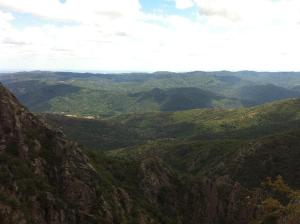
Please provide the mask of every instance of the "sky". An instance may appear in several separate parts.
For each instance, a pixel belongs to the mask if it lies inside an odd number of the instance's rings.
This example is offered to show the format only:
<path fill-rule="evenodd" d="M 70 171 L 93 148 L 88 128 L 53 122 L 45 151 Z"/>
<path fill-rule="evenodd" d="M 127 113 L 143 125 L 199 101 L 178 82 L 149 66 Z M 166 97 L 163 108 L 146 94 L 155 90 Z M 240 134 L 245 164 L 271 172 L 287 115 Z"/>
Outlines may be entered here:
<path fill-rule="evenodd" d="M 213 71 L 220 70 L 293 71 L 300 71 L 300 0 L 295 0 L 0 0 L 0 71 L 43 70 L 80 71 L 189 71 L 200 70 Z"/>

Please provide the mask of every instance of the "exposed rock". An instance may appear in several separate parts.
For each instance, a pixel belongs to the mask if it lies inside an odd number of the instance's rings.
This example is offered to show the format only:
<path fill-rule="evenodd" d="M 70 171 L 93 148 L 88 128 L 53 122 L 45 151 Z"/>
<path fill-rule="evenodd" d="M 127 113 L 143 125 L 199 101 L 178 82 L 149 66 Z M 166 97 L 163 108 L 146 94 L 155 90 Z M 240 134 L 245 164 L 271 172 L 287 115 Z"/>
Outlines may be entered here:
<path fill-rule="evenodd" d="M 104 204 L 110 204 L 102 195 L 102 201 L 98 199 L 102 193 L 96 190 L 98 185 L 101 181 L 101 178 L 89 161 L 87 157 L 76 144 L 65 139 L 63 135 L 54 131 L 19 104 L 16 98 L 0 84 L 0 143 L 1 141 L 0 154 L 1 185 L 0 192 L 0 219 L 7 223 L 71 223 L 98 223 L 99 217 L 108 223 L 114 223 L 110 214 L 101 218 L 101 209 Z M 118 207 L 125 207 L 123 216 L 130 212 L 130 200 L 127 193 L 124 190 L 120 189 L 114 193 L 114 203 L 123 204 Z M 102 211 L 107 214 L 114 213 L 110 210 L 120 209 L 111 207 L 106 211 Z"/>

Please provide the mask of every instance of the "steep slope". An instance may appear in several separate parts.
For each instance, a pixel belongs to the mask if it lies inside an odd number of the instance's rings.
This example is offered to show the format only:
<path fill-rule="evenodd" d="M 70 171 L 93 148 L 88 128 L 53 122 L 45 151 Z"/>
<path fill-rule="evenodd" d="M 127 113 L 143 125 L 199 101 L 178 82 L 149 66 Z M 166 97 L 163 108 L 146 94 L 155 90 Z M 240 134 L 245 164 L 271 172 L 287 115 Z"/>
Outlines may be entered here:
<path fill-rule="evenodd" d="M 224 140 L 196 141 L 157 141 L 134 147 L 121 149 L 108 152 L 110 155 L 120 157 L 130 157 L 142 159 L 153 156 L 159 157 L 174 170 L 178 171 L 181 174 L 191 174 L 197 176 L 206 176 L 212 178 L 217 178 L 225 175 L 230 176 L 232 180 L 236 181 L 243 186 L 249 189 L 257 188 L 268 177 L 274 178 L 279 175 L 282 176 L 289 186 L 299 189 L 300 187 L 299 165 L 298 161 L 300 157 L 300 130 L 296 130 L 284 132 L 250 140 L 236 140 L 228 139 Z"/>
<path fill-rule="evenodd" d="M 67 222 L 67 220 L 83 220 L 87 218 L 92 207 L 92 197 L 95 193 L 92 177 L 95 173 L 94 169 L 90 166 L 87 159 L 73 143 L 67 141 L 62 137 L 50 130 L 39 121 L 23 107 L 18 103 L 16 99 L 0 85 L 0 101 L 1 105 L 0 109 L 1 157 L 1 194 L 5 201 L 1 203 L 1 218 L 7 223 L 25 223 L 29 221 L 44 223 L 51 221 L 59 223 Z M 70 208 L 68 204 L 74 204 L 74 209 Z M 79 170 L 80 175 L 76 175 Z M 78 215 L 75 215 L 75 210 Z"/>
<path fill-rule="evenodd" d="M 159 157 L 175 170 L 179 171 L 183 175 L 191 175 L 196 178 L 200 176 L 200 183 L 201 187 L 194 189 L 196 183 L 188 178 L 185 182 L 188 190 L 193 198 L 188 204 L 190 219 L 193 220 L 194 215 L 202 213 L 203 209 L 194 213 L 194 209 L 203 207 L 203 199 L 215 219 L 211 219 L 211 223 L 239 223 L 260 224 L 264 223 L 277 224 L 295 224 L 299 223 L 300 217 L 300 196 L 299 192 L 300 184 L 299 168 L 300 148 L 300 129 L 297 130 L 256 139 L 252 141 L 246 141 L 240 142 L 232 141 L 215 141 L 203 142 L 205 141 L 180 143 L 164 142 L 148 144 L 142 147 L 141 146 L 129 150 L 123 149 L 111 152 L 111 155 L 119 157 L 132 157 L 141 159 L 153 156 Z M 200 192 L 203 193 L 203 189 L 207 189 L 206 193 L 208 198 L 195 194 L 196 189 L 202 189 Z M 205 176 L 210 178 L 206 182 L 210 187 L 208 191 L 205 181 Z M 206 223 L 201 215 L 197 219 Z M 224 209 L 230 212 L 224 214 Z"/>
<path fill-rule="evenodd" d="M 231 162 L 229 171 L 235 180 L 247 187 L 257 187 L 266 177 L 270 177 L 274 178 L 279 175 L 282 176 L 289 186 L 299 189 L 300 187 L 300 176 L 298 171 L 300 170 L 299 162 L 300 154 L 300 129 L 293 131 L 289 131 L 279 134 L 257 139 L 241 148 Z"/>
<path fill-rule="evenodd" d="M 56 132 L 50 129 L 18 103 L 15 97 L 8 92 L 1 84 L 0 86 L 0 176 L 1 180 L 0 191 L 0 217 L 3 223 L 122 223 L 133 222 L 140 223 L 157 223 L 157 216 L 147 211 L 147 199 L 140 199 L 145 205 L 139 205 L 137 199 L 133 199 L 119 186 L 114 186 L 115 178 L 108 170 L 111 165 L 105 164 L 105 158 L 98 164 L 90 160 L 75 143 L 66 140 L 62 133 Z M 145 191 L 151 189 L 145 185 Z M 119 176 L 118 183 L 123 183 Z M 123 163 L 113 162 L 117 165 Z M 135 186 L 135 181 L 130 184 Z M 150 169 L 148 175 L 152 175 Z M 133 195 L 138 194 L 134 191 Z"/>
<path fill-rule="evenodd" d="M 88 158 L 81 151 L 76 144 L 66 140 L 62 134 L 53 131 L 36 118 L 17 102 L 14 96 L 7 91 L 0 84 L 0 137 L 1 135 L 0 152 L 1 187 L 0 214 L 1 220 L 5 223 L 96 223 L 99 218 L 110 223 L 112 210 L 109 208 L 105 208 L 105 202 L 108 207 L 110 203 L 106 202 L 99 187 L 104 185 L 101 177 L 91 165 Z"/>

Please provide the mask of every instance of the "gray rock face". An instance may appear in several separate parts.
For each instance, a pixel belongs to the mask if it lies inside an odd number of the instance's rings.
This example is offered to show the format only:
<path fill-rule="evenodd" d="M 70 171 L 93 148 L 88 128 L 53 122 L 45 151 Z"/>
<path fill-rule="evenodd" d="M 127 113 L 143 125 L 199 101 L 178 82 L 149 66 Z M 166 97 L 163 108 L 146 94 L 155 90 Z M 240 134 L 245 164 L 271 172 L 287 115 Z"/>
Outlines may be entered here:
<path fill-rule="evenodd" d="M 1 180 L 0 191 L 0 219 L 7 223 L 90 223 L 97 223 L 98 216 L 102 217 L 105 222 L 112 223 L 110 215 L 110 208 L 105 208 L 105 198 L 100 205 L 98 196 L 102 193 L 97 191 L 97 186 L 101 179 L 87 157 L 76 144 L 65 139 L 63 135 L 48 128 L 46 124 L 39 120 L 25 108 L 19 104 L 16 98 L 0 84 L 0 176 Z"/>

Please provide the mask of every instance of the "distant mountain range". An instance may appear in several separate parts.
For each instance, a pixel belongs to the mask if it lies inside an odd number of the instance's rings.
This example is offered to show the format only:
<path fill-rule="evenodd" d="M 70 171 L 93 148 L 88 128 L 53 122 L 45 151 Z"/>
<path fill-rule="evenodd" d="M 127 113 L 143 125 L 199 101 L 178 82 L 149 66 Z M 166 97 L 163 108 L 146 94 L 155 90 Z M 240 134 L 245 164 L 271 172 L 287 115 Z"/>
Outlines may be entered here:
<path fill-rule="evenodd" d="M 160 111 L 178 111 L 199 108 L 227 108 L 248 107 L 283 99 L 300 97 L 299 85 L 300 73 L 262 73 L 243 71 L 245 72 L 196 72 L 182 73 L 160 72 L 148 74 L 144 73 L 122 74 L 101 74 L 57 72 L 37 72 L 2 74 L 0 80 L 30 109 L 35 112 L 50 112 L 97 117 L 131 113 L 140 113 Z"/>

